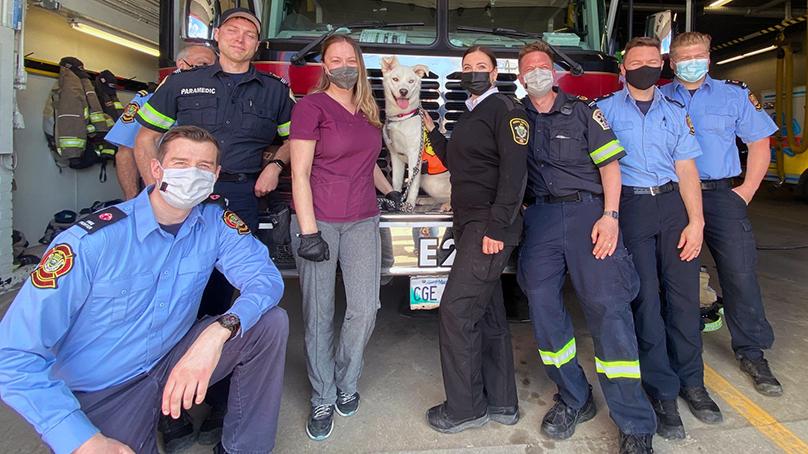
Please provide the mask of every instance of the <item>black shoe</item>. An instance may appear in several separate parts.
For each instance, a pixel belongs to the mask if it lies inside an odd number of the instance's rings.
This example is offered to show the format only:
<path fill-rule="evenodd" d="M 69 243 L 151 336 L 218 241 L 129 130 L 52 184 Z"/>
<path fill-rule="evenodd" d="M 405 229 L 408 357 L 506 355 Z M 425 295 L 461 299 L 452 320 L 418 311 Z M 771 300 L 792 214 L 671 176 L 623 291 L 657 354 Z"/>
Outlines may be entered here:
<path fill-rule="evenodd" d="M 223 446 L 221 442 L 220 442 L 216 444 L 213 449 L 213 454 L 227 454 L 227 452 Z"/>
<path fill-rule="evenodd" d="M 490 420 L 491 420 L 504 425 L 515 425 L 519 421 L 520 417 L 518 406 L 504 407 L 488 406 L 487 410 Z"/>
<path fill-rule="evenodd" d="M 680 389 L 680 395 L 687 403 L 690 410 L 696 418 L 705 423 L 710 424 L 717 424 L 723 422 L 723 417 L 719 408 L 709 395 L 704 386 L 697 386 L 696 387 L 684 388 Z"/>
<path fill-rule="evenodd" d="M 163 442 L 166 454 L 178 453 L 188 448 L 194 444 L 195 438 L 193 423 L 189 415 L 182 409 L 179 419 L 174 419 L 170 416 L 161 415 L 158 424 L 158 430 L 163 436 Z"/>
<path fill-rule="evenodd" d="M 359 393 L 348 394 L 338 391 L 338 395 L 336 405 L 336 410 L 339 415 L 346 417 L 351 416 L 355 414 L 359 408 L 360 398 Z"/>
<path fill-rule="evenodd" d="M 752 378 L 755 388 L 760 394 L 771 397 L 780 397 L 783 393 L 783 389 L 781 384 L 774 376 L 769 367 L 767 360 L 763 357 L 758 360 L 752 360 L 742 357 L 740 360 L 740 369 Z"/>
<path fill-rule="evenodd" d="M 461 420 L 454 420 L 447 414 L 445 402 L 429 409 L 426 415 L 428 425 L 433 429 L 442 433 L 457 433 L 472 428 L 480 427 L 486 424 L 489 420 L 489 416 L 487 412 L 481 416 L 469 418 Z"/>
<path fill-rule="evenodd" d="M 208 415 L 201 425 L 198 440 L 198 444 L 208 446 L 215 445 L 221 442 L 222 434 L 223 421 L 226 413 L 226 409 L 220 409 L 212 408 Z"/>
<path fill-rule="evenodd" d="M 621 431 L 619 435 L 619 454 L 653 454 L 652 441 L 653 435 L 649 434 L 644 435 L 626 434 Z"/>
<path fill-rule="evenodd" d="M 306 433 L 312 440 L 319 441 L 324 440 L 330 436 L 334 426 L 333 416 L 334 410 L 334 405 L 318 405 L 312 407 L 310 416 L 306 428 Z"/>
<path fill-rule="evenodd" d="M 663 438 L 670 440 L 681 440 L 686 438 L 684 427 L 678 411 L 676 400 L 653 400 L 652 405 L 657 417 L 657 434 Z"/>
<path fill-rule="evenodd" d="M 542 420 L 541 431 L 547 436 L 553 439 L 561 440 L 569 438 L 574 434 L 577 424 L 585 422 L 592 419 L 596 414 L 596 407 L 594 403 L 590 387 L 589 397 L 584 405 L 581 409 L 574 409 L 568 406 L 557 393 L 554 397 L 555 405 L 549 410 Z"/>

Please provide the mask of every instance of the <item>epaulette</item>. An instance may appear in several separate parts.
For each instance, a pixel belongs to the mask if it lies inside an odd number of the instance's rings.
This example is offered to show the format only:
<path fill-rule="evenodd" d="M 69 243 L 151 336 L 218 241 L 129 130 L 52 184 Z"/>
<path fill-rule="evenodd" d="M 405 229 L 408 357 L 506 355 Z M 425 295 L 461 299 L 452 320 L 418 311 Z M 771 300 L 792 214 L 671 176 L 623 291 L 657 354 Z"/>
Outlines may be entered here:
<path fill-rule="evenodd" d="M 614 92 L 595 98 L 595 100 L 593 102 L 593 103 L 597 104 L 596 103 L 614 96 L 615 92 Z"/>
<path fill-rule="evenodd" d="M 668 97 L 669 96 L 664 96 L 666 100 L 673 104 L 674 104 L 684 109 L 685 107 L 685 105 L 681 102 L 672 98 Z"/>
<path fill-rule="evenodd" d="M 148 91 L 146 90 L 139 90 L 137 93 L 138 96 L 144 97 L 148 95 Z"/>
<path fill-rule="evenodd" d="M 87 234 L 92 234 L 107 226 L 119 221 L 127 216 L 127 214 L 119 208 L 115 206 L 112 206 L 89 215 L 78 221 L 75 225 L 87 232 Z"/>
<path fill-rule="evenodd" d="M 725 83 L 728 84 L 735 85 L 740 87 L 743 89 L 748 89 L 748 87 L 746 83 L 742 81 L 734 80 L 725 80 Z"/>
<path fill-rule="evenodd" d="M 502 100 L 506 106 L 509 111 L 518 108 L 523 109 L 524 105 L 514 96 L 516 95 L 512 95 L 505 93 L 496 93 L 496 98 Z"/>
<path fill-rule="evenodd" d="M 282 83 L 288 88 L 290 88 L 290 85 L 288 81 L 284 78 L 270 71 L 266 71 L 268 72 L 262 72 L 260 73 L 268 76 Z"/>
<path fill-rule="evenodd" d="M 227 208 L 227 202 L 226 198 L 218 194 L 212 194 L 200 203 L 207 204 L 214 204 L 219 206 L 223 208 Z"/>

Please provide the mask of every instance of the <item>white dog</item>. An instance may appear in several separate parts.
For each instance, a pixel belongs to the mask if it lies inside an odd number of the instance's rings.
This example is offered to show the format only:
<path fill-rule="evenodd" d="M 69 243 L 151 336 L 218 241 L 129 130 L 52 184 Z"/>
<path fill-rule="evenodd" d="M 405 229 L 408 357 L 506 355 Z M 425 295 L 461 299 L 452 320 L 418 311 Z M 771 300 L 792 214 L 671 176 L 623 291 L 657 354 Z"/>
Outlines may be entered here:
<path fill-rule="evenodd" d="M 406 66 L 400 65 L 396 57 L 384 57 L 382 61 L 383 86 L 385 93 L 385 109 L 386 117 L 383 133 L 384 140 L 390 153 L 392 172 L 392 185 L 395 191 L 403 191 L 405 168 L 409 168 L 407 196 L 404 202 L 405 210 L 411 210 L 415 207 L 420 188 L 442 205 L 441 210 L 448 210 L 451 190 L 448 171 L 433 175 L 413 171 L 421 162 L 423 139 L 422 120 L 419 114 L 421 79 L 429 73 L 428 67 L 424 65 Z"/>

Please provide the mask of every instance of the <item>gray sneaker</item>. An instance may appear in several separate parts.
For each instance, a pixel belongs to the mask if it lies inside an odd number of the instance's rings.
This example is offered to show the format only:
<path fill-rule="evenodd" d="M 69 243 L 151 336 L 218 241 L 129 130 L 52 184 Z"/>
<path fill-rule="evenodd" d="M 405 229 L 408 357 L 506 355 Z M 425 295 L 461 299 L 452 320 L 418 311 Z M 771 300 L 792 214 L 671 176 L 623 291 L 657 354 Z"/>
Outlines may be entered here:
<path fill-rule="evenodd" d="M 333 418 L 334 406 L 332 405 L 318 405 L 312 407 L 310 416 L 306 428 L 307 435 L 313 440 L 318 441 L 322 441 L 329 437 L 333 430 L 334 424 Z"/>
<path fill-rule="evenodd" d="M 342 416 L 346 417 L 354 415 L 358 410 L 360 401 L 360 397 L 358 392 L 351 394 L 349 394 L 338 391 L 338 395 L 336 405 L 336 412 Z"/>

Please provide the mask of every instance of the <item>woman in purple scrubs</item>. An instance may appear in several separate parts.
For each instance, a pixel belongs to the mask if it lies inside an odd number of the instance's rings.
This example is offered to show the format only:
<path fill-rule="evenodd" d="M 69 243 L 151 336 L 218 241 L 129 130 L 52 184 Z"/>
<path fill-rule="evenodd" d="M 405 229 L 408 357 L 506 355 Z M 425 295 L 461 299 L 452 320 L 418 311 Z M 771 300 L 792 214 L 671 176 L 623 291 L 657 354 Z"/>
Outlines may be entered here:
<path fill-rule="evenodd" d="M 300 281 L 305 328 L 305 346 L 308 374 L 312 389 L 311 412 L 306 429 L 308 436 L 315 440 L 325 440 L 333 429 L 333 413 L 335 409 L 341 416 L 350 416 L 357 411 L 359 403 L 357 384 L 362 369 L 364 349 L 373 330 L 379 302 L 381 247 L 374 177 L 384 179 L 376 165 L 382 145 L 379 111 L 366 76 L 361 50 L 355 41 L 344 35 L 333 35 L 322 44 L 323 73 L 316 88 L 296 104 L 292 114 L 290 138 L 294 205 L 296 214 L 292 219 L 293 247 Z M 334 306 L 337 262 L 342 272 L 348 308 L 338 337 L 334 329 Z"/>

